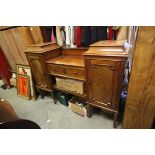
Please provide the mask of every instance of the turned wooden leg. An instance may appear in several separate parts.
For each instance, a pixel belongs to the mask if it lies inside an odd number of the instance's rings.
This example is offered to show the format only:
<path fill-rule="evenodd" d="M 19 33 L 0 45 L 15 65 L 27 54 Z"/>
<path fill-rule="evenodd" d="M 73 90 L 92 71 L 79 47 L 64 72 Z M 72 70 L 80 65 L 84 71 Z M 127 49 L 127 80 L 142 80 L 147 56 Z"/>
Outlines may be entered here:
<path fill-rule="evenodd" d="M 113 128 L 117 128 L 117 125 L 118 113 L 115 112 L 114 115 Z"/>
<path fill-rule="evenodd" d="M 56 100 L 54 92 L 54 90 L 52 90 L 51 93 L 52 99 L 53 97 L 54 104 L 56 104 Z"/>
<path fill-rule="evenodd" d="M 90 118 L 91 118 L 92 114 L 92 106 L 89 104 L 87 104 L 87 117 Z"/>

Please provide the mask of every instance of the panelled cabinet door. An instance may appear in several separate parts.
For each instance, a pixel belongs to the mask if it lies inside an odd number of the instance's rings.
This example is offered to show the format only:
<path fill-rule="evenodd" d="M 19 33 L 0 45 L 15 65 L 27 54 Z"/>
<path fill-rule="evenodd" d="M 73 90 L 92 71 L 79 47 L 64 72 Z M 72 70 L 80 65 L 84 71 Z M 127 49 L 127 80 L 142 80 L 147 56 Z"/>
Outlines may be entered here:
<path fill-rule="evenodd" d="M 49 82 L 48 75 L 46 75 L 46 71 L 45 68 L 44 63 L 41 57 L 37 56 L 28 56 L 29 61 L 32 69 L 33 76 L 35 80 L 36 85 L 43 88 L 48 89 L 50 89 L 51 88 L 49 84 Z"/>
<path fill-rule="evenodd" d="M 88 68 L 88 95 L 89 99 L 91 102 L 100 106 L 112 107 L 113 88 L 114 82 L 114 74 L 115 66 L 114 62 L 110 61 L 96 60 L 90 60 L 90 64 Z"/>

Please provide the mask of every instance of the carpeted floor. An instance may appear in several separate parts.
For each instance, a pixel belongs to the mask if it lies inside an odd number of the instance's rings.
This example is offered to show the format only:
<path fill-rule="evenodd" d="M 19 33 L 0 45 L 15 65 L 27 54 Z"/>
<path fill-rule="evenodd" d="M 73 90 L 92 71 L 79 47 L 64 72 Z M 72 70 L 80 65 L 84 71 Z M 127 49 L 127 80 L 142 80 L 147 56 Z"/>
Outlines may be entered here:
<path fill-rule="evenodd" d="M 72 112 L 69 108 L 70 107 L 66 107 L 60 103 L 54 104 L 52 98 L 47 96 L 43 99 L 39 96 L 37 100 L 35 101 L 29 101 L 17 96 L 17 92 L 16 88 L 6 89 L 5 90 L 1 88 L 0 89 L 0 98 L 3 98 L 10 102 L 18 116 L 23 119 L 26 119 L 31 120 L 37 123 L 41 128 L 46 129 L 75 129 L 100 129 L 109 128 L 107 129 L 113 128 L 113 116 L 112 114 L 108 114 L 99 110 L 96 111 L 91 118 L 85 118 L 79 115 Z M 121 128 L 121 125 L 119 123 L 118 128 Z M 0 80 L 0 84 L 1 86 L 1 82 Z"/>

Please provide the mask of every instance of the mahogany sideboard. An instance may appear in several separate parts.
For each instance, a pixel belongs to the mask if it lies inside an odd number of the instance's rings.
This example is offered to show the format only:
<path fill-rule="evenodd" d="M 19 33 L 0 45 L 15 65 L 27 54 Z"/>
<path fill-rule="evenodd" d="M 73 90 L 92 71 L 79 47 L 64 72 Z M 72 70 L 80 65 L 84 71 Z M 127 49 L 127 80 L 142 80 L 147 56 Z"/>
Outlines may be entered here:
<path fill-rule="evenodd" d="M 113 127 L 116 128 L 117 124 L 117 120 L 119 107 L 119 103 L 121 87 L 123 79 L 125 65 L 128 55 L 128 54 L 124 48 L 124 41 L 100 41 L 89 46 L 89 48 L 68 48 L 64 49 L 56 44 L 49 43 L 45 43 L 32 45 L 27 48 L 25 52 L 27 56 L 32 72 L 36 87 L 40 92 L 43 98 L 42 90 L 48 91 L 52 94 L 55 104 L 56 102 L 54 91 L 57 90 L 61 91 L 78 96 L 86 100 L 88 111 L 88 116 L 91 117 L 91 107 L 97 107 L 110 112 L 114 113 Z M 56 86 L 55 81 L 55 77 L 59 77 L 67 79 L 72 79 L 83 82 L 85 86 L 84 89 L 84 93 L 82 94 L 60 88 Z"/>

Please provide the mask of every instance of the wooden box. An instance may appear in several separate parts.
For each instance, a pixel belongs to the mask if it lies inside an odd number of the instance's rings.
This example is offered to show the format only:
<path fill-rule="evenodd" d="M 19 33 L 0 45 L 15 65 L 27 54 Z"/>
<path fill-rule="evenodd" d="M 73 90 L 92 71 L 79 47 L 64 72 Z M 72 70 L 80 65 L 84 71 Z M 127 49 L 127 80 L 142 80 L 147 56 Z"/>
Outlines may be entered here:
<path fill-rule="evenodd" d="M 76 93 L 83 94 L 84 92 L 84 83 L 81 81 L 70 79 L 60 78 L 56 77 L 56 86 L 63 89 L 71 91 Z"/>

